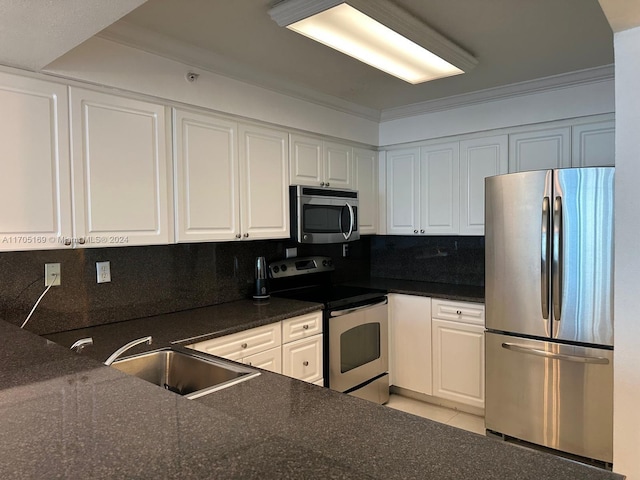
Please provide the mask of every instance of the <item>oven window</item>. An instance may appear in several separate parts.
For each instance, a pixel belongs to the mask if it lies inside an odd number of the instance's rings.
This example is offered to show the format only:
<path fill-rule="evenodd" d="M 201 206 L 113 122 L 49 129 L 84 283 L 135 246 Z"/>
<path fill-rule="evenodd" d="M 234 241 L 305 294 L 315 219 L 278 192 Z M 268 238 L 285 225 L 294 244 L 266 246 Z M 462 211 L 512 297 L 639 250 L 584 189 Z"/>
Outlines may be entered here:
<path fill-rule="evenodd" d="M 344 208 L 340 206 L 316 205 L 308 205 L 303 205 L 303 231 L 307 233 L 342 233 L 341 224 Z"/>
<path fill-rule="evenodd" d="M 344 373 L 375 360 L 380 358 L 380 323 L 374 322 L 360 325 L 344 332 L 340 337 L 340 351 L 341 373 Z"/>

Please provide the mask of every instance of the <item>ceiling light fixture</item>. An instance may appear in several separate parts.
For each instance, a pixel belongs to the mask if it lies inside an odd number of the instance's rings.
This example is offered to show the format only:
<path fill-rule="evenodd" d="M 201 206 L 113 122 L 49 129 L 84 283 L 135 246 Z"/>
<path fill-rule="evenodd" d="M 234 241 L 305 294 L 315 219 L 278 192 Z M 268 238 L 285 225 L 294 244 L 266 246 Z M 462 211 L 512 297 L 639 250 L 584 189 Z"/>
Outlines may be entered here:
<path fill-rule="evenodd" d="M 326 45 L 405 81 L 415 84 L 468 72 L 479 63 L 473 56 L 394 4 L 381 0 L 282 0 L 269 10 L 270 17 L 278 24 Z"/>

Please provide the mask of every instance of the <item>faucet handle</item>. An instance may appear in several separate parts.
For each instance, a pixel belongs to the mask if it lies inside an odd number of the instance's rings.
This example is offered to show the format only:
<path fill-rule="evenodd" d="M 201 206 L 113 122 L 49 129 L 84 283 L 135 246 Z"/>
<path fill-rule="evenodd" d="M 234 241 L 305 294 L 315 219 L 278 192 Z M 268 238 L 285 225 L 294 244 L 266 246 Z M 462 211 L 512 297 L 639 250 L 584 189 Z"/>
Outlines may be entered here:
<path fill-rule="evenodd" d="M 73 345 L 69 348 L 72 350 L 76 349 L 76 353 L 80 353 L 86 346 L 93 345 L 93 341 L 92 337 L 85 337 L 87 338 L 82 338 L 73 343 Z"/>

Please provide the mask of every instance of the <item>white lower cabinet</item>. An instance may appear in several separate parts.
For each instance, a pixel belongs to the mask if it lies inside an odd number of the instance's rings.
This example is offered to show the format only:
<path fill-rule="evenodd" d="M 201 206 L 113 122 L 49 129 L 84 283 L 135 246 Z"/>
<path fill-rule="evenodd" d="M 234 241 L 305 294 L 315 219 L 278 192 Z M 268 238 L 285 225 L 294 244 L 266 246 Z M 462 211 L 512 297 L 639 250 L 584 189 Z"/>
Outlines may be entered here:
<path fill-rule="evenodd" d="M 323 369 L 322 312 L 318 311 L 290 318 L 279 322 L 192 344 L 186 347 L 206 353 L 218 356 L 309 382 L 323 385 Z"/>
<path fill-rule="evenodd" d="M 391 384 L 409 390 L 429 395 L 432 393 L 431 355 L 431 298 L 410 295 L 390 294 L 389 298 L 390 326 L 390 360 Z"/>
<path fill-rule="evenodd" d="M 458 402 L 480 408 L 484 408 L 485 385 L 484 370 L 484 305 L 464 302 L 455 302 L 440 300 L 433 300 L 432 337 L 433 396 Z"/>

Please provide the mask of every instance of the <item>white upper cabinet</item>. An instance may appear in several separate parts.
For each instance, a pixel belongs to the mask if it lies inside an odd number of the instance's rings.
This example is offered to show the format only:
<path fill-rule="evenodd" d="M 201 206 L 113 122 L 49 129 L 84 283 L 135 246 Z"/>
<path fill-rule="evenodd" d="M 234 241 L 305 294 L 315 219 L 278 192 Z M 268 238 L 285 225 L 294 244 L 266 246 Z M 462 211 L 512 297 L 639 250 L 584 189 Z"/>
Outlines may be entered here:
<path fill-rule="evenodd" d="M 208 115 L 175 109 L 174 114 L 174 147 L 176 182 L 176 238 L 178 242 L 233 240 L 240 234 L 240 207 L 239 168 L 237 142 L 238 123 Z"/>
<path fill-rule="evenodd" d="M 287 144 L 288 140 L 288 132 L 265 127 L 250 125 L 239 125 L 240 190 L 241 226 L 243 239 L 259 239 L 286 238 L 290 237 L 289 210 L 289 160 Z"/>
<path fill-rule="evenodd" d="M 415 227 L 419 222 L 420 180 L 418 173 L 419 168 L 420 148 L 407 149 L 388 151 L 386 164 L 387 228 L 387 233 L 394 235 L 411 235 L 418 232 Z"/>
<path fill-rule="evenodd" d="M 421 147 L 420 172 L 420 217 L 419 234 L 458 234 L 459 223 L 459 146 L 456 142 L 425 147 Z"/>
<path fill-rule="evenodd" d="M 353 150 L 354 176 L 354 188 L 358 190 L 359 200 L 358 220 L 359 222 L 360 234 L 378 234 L 378 156 L 376 151 L 367 149 L 355 148 Z"/>
<path fill-rule="evenodd" d="M 485 177 L 508 173 L 508 135 L 498 135 L 470 140 L 460 141 L 460 223 L 459 234 L 464 235 L 484 235 L 484 211 L 485 189 Z"/>
<path fill-rule="evenodd" d="M 310 136 L 291 134 L 290 139 L 290 181 L 292 185 L 302 185 L 341 188 L 354 188 L 352 161 L 352 147 L 338 143 L 326 141 Z"/>
<path fill-rule="evenodd" d="M 571 127 L 560 127 L 526 132 L 516 133 L 509 135 L 509 173 L 536 170 L 562 168 L 571 166 Z"/>
<path fill-rule="evenodd" d="M 0 251 L 63 248 L 65 237 L 69 243 L 72 232 L 71 211 L 68 107 L 66 86 L 33 79 L 0 73 L 0 153 L 2 168 L 0 179 Z"/>
<path fill-rule="evenodd" d="M 166 244 L 173 241 L 173 222 L 171 216 L 171 171 L 167 149 L 167 137 L 164 106 L 77 88 L 70 88 L 72 139 L 72 157 L 74 204 L 74 235 L 81 246 L 106 246 L 152 244 Z"/>
<path fill-rule="evenodd" d="M 572 167 L 579 167 L 612 166 L 615 164 L 615 121 L 607 121 L 574 126 L 572 129 Z"/>

